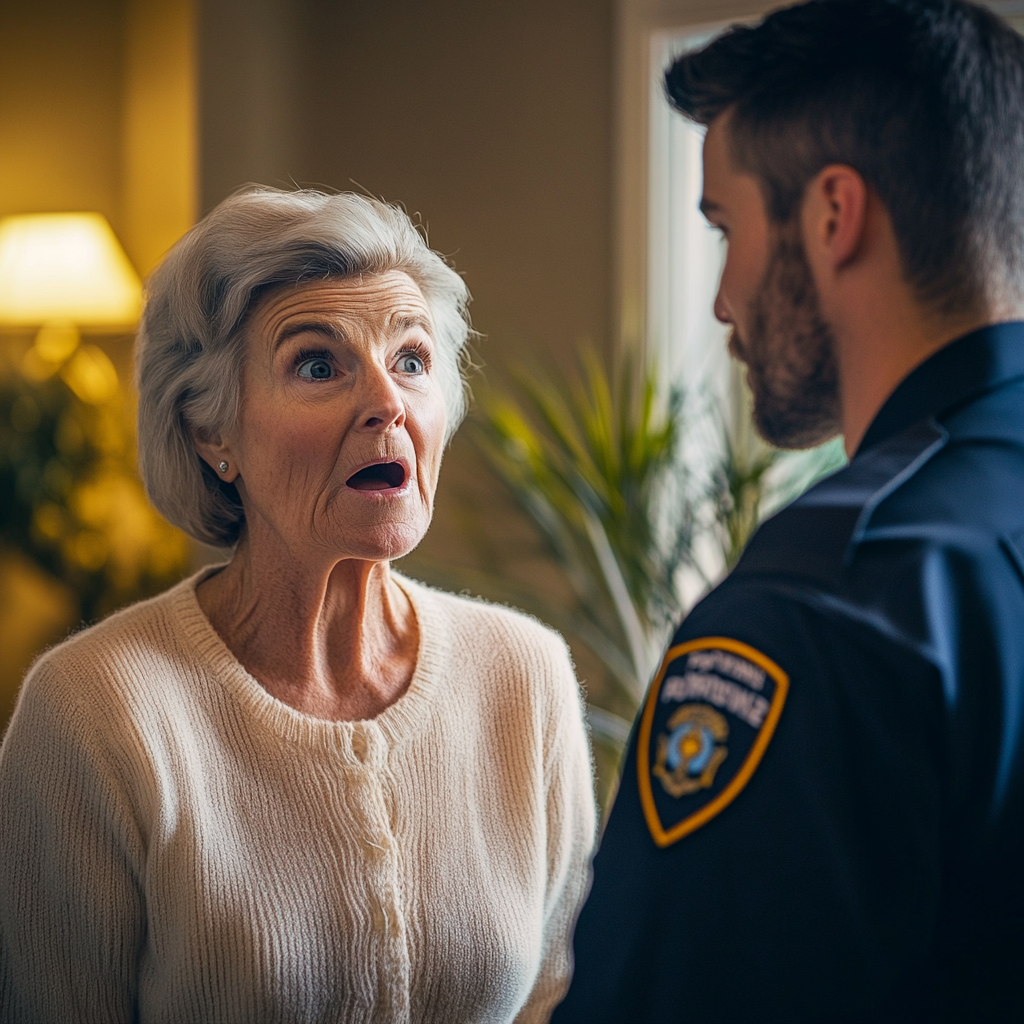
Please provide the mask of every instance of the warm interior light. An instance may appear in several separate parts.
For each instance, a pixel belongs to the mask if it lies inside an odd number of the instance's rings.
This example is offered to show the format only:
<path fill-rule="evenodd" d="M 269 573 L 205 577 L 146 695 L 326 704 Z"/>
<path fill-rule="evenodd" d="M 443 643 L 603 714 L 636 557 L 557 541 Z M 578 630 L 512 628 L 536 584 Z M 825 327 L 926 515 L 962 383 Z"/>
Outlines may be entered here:
<path fill-rule="evenodd" d="M 99 213 L 52 213 L 11 216 L 0 220 L 0 327 L 35 327 L 64 320 L 79 327 L 115 329 L 132 327 L 137 322 L 141 305 L 141 283 L 106 219 Z"/>

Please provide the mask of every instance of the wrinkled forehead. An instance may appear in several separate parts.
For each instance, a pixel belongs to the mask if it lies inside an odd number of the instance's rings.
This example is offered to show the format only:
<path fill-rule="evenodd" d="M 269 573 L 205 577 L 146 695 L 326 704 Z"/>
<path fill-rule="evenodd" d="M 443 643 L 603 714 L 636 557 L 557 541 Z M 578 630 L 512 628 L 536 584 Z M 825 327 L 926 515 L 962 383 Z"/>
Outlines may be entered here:
<path fill-rule="evenodd" d="M 343 335 L 368 334 L 386 336 L 413 326 L 418 326 L 431 336 L 433 329 L 429 306 L 420 288 L 410 275 L 400 270 L 391 270 L 380 274 L 364 274 L 275 287 L 261 296 L 247 318 L 246 328 L 250 335 L 271 343 L 283 332 L 306 320 L 314 323 L 333 324 Z"/>

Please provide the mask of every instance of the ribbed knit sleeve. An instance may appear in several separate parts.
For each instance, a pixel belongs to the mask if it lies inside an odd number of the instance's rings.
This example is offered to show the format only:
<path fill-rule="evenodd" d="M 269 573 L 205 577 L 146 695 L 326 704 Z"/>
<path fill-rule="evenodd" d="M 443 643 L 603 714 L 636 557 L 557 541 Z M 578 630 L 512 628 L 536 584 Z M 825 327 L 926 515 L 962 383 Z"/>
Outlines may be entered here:
<path fill-rule="evenodd" d="M 145 924 L 140 878 L 143 849 L 117 763 L 119 752 L 107 748 L 102 725 L 88 702 L 94 695 L 70 685 L 45 663 L 37 667 L 25 690 L 0 754 L 0 829 L 2 856 L 0 867 L 0 1011 L 4 1024 L 128 1022 L 135 1018 L 138 958 L 144 940 Z"/>
<path fill-rule="evenodd" d="M 559 698 L 546 735 L 547 756 L 545 765 L 548 871 L 545 896 L 541 967 L 536 983 L 527 1003 L 516 1019 L 518 1024 L 543 1024 L 566 993 L 571 975 L 571 941 L 577 915 L 587 890 L 590 858 L 595 844 L 596 821 L 593 778 L 589 743 L 584 728 L 580 692 L 567 650 L 559 639 L 553 652 L 551 667 Z"/>

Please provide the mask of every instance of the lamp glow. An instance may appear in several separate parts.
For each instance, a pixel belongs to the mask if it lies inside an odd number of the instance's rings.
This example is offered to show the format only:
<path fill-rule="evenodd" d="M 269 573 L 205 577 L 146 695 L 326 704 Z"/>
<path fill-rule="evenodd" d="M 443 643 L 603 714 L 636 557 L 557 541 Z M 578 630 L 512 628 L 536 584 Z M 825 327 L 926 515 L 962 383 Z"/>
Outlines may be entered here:
<path fill-rule="evenodd" d="M 63 321 L 82 327 L 114 329 L 134 327 L 141 309 L 141 283 L 106 219 L 99 213 L 52 213 L 11 216 L 0 220 L 0 328 L 33 327 Z"/>

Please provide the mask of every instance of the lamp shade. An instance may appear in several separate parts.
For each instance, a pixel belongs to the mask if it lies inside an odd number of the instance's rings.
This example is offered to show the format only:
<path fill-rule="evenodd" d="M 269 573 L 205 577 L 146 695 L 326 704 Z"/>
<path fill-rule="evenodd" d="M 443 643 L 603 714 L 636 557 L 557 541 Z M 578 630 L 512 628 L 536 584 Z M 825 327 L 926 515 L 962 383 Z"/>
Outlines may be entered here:
<path fill-rule="evenodd" d="M 100 213 L 51 213 L 11 216 L 0 220 L 0 327 L 36 327 L 52 321 L 72 321 L 76 326 L 113 329 L 135 326 L 141 307 L 141 282 L 107 221 Z"/>

